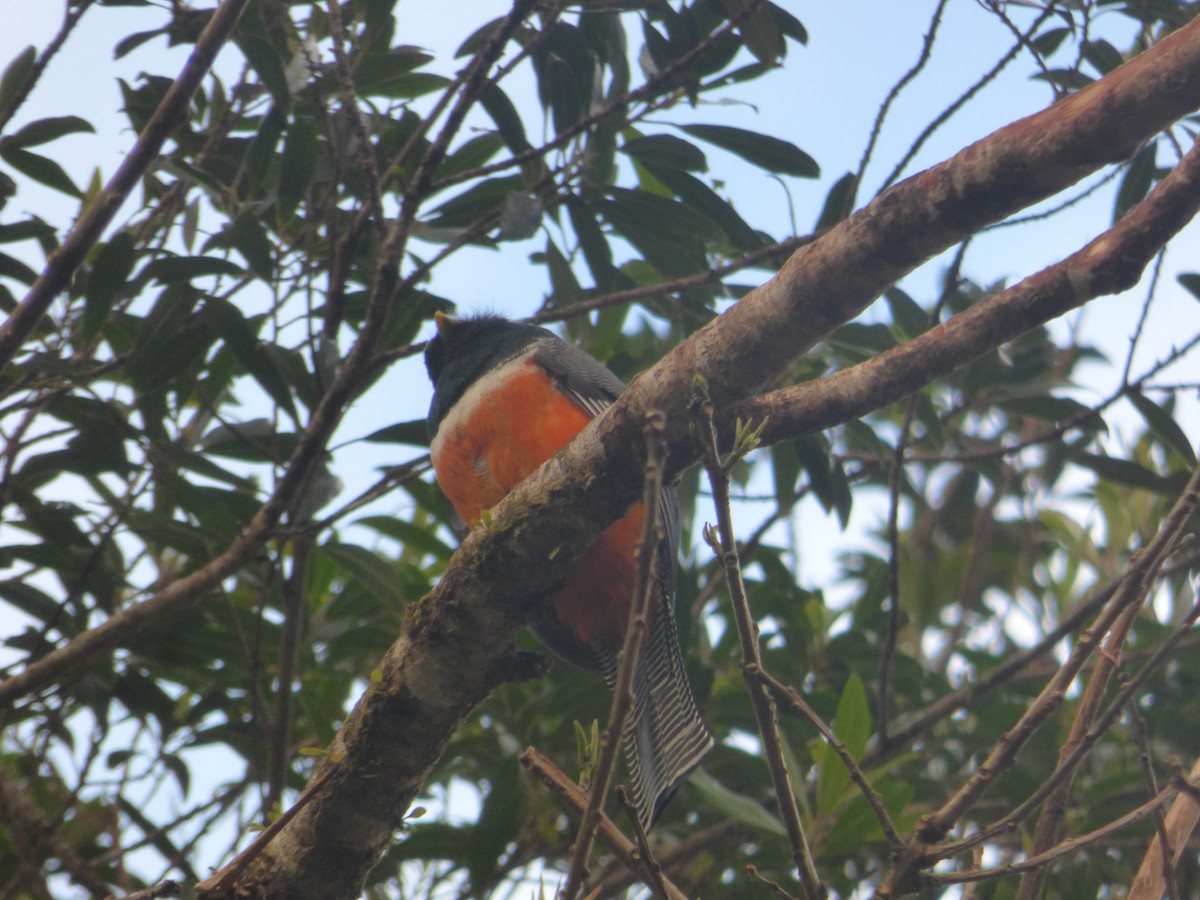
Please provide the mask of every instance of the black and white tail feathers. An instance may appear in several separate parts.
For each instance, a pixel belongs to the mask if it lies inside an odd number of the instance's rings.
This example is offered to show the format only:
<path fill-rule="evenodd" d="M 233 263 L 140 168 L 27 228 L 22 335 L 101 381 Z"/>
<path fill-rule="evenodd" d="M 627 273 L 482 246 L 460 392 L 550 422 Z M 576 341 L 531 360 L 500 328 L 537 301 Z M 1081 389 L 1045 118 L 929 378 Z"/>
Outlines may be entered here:
<path fill-rule="evenodd" d="M 643 828 L 649 829 L 667 804 L 680 784 L 711 749 L 713 741 L 698 712 L 685 672 L 674 618 L 669 601 L 662 601 L 651 621 L 649 641 L 640 657 L 633 679 L 633 704 L 622 734 L 622 747 L 631 780 L 631 799 Z M 609 658 L 602 672 L 611 689 L 616 681 L 616 659 Z"/>

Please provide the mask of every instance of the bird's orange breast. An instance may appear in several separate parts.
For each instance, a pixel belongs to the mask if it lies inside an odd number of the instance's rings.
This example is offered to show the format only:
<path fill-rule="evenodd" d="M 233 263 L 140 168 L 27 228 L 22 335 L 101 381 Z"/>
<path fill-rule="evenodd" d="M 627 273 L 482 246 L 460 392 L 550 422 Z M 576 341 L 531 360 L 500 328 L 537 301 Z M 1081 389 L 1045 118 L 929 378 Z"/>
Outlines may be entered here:
<path fill-rule="evenodd" d="M 498 367 L 473 384 L 455 404 L 440 424 L 430 449 L 438 482 L 460 516 L 473 527 L 482 515 L 582 430 L 591 417 L 557 389 L 530 355 Z M 603 534 L 569 575 L 552 601 L 559 620 L 592 648 L 615 651 L 622 643 L 634 580 L 635 548 L 641 532 L 642 510 L 640 504 Z"/>

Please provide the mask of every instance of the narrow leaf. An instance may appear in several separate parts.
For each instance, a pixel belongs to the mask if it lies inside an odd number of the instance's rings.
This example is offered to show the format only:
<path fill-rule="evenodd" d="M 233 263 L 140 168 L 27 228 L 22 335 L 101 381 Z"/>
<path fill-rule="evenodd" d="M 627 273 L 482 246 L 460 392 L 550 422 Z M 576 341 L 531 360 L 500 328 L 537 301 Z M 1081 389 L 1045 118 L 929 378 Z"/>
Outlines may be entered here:
<path fill-rule="evenodd" d="M 1138 391 L 1130 391 L 1129 398 L 1153 433 L 1162 440 L 1165 445 L 1177 452 L 1185 459 L 1190 467 L 1196 464 L 1195 451 L 1183 430 L 1168 412 Z"/>
<path fill-rule="evenodd" d="M 77 116 L 63 116 L 41 119 L 29 123 L 14 133 L 3 138 L 0 142 L 6 147 L 25 148 L 42 144 L 71 133 L 88 132 L 94 133 L 95 129 L 89 122 Z"/>
<path fill-rule="evenodd" d="M 815 160 L 793 143 L 771 136 L 735 127 L 719 125 L 698 124 L 681 126 L 683 131 L 737 155 L 754 165 L 772 172 L 800 177 L 813 178 L 819 177 L 820 169 Z"/>

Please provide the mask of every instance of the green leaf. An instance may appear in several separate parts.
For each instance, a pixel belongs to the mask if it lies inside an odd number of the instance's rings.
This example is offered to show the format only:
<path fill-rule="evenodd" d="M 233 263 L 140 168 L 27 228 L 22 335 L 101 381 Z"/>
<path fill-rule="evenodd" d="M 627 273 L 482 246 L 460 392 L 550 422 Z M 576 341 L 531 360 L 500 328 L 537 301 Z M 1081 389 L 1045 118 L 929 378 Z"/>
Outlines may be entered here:
<path fill-rule="evenodd" d="M 407 548 L 414 548 L 430 555 L 443 562 L 447 562 L 453 554 L 453 548 L 436 537 L 436 532 L 427 527 L 390 516 L 369 516 L 355 520 L 354 524 L 370 528 L 395 540 Z"/>
<path fill-rule="evenodd" d="M 780 510 L 790 510 L 795 501 L 795 488 L 801 472 L 801 463 L 793 442 L 788 441 L 776 444 L 770 448 L 776 503 Z"/>
<path fill-rule="evenodd" d="M 1064 27 L 1048 29 L 1035 37 L 1031 43 L 1034 49 L 1043 57 L 1048 57 L 1054 53 L 1071 33 L 1071 29 Z"/>
<path fill-rule="evenodd" d="M 281 158 L 277 204 L 277 215 L 280 222 L 290 219 L 311 186 L 316 169 L 319 150 L 317 124 L 310 116 L 296 116 L 288 129 Z"/>
<path fill-rule="evenodd" d="M 286 115 L 278 105 L 274 105 L 261 120 L 259 127 L 249 145 L 249 149 L 244 158 L 246 188 L 256 193 L 264 182 L 273 162 L 278 158 L 278 147 L 286 121 Z"/>
<path fill-rule="evenodd" d="M 695 770 L 690 777 L 688 783 L 699 791 L 707 806 L 757 831 L 774 836 L 786 836 L 786 831 L 783 825 L 774 815 L 753 799 L 737 793 L 724 786 L 705 769 L 702 767 Z"/>
<path fill-rule="evenodd" d="M 759 167 L 775 173 L 810 178 L 820 177 L 820 168 L 812 157 L 790 142 L 771 136 L 735 127 L 720 125 L 697 124 L 680 126 L 683 131 L 728 151 Z"/>
<path fill-rule="evenodd" d="M 442 90 L 453 84 L 452 80 L 441 75 L 427 72 L 411 72 L 393 79 L 385 86 L 375 90 L 374 95 L 399 100 L 415 99 L 433 92 Z"/>
<path fill-rule="evenodd" d="M 28 285 L 32 285 L 37 279 L 38 273 L 23 262 L 7 254 L 0 253 L 0 277 L 9 277 Z"/>
<path fill-rule="evenodd" d="M 648 170 L 677 196 L 682 203 L 719 227 L 723 232 L 728 243 L 739 250 L 748 251 L 762 247 L 768 239 L 745 222 L 730 203 L 693 175 L 681 170 L 649 166 Z"/>
<path fill-rule="evenodd" d="M 198 293 L 187 285 L 173 284 L 165 288 L 137 329 L 133 345 L 130 350 L 126 370 L 133 383 L 144 391 L 157 392 L 164 389 L 166 382 L 185 371 L 204 356 L 211 341 L 211 335 L 206 339 L 189 317 L 199 297 Z"/>
<path fill-rule="evenodd" d="M 1055 423 L 1089 415 L 1093 412 L 1090 407 L 1074 399 L 1049 395 L 1021 396 L 999 399 L 998 406 L 1003 410 L 1023 416 L 1038 418 L 1048 422 Z"/>
<path fill-rule="evenodd" d="M 25 175 L 46 186 L 81 200 L 84 195 L 59 164 L 53 160 L 16 147 L 5 147 L 0 144 L 0 158 Z"/>
<path fill-rule="evenodd" d="M 485 164 L 495 156 L 505 145 L 503 138 L 496 132 L 486 132 L 468 140 L 447 156 L 438 170 L 437 179 L 448 178 L 477 168 Z"/>
<path fill-rule="evenodd" d="M 164 256 L 149 262 L 140 273 L 140 277 L 154 279 L 165 285 L 190 281 L 197 278 L 213 275 L 226 275 L 240 277 L 245 271 L 242 267 L 226 259 L 213 256 Z"/>
<path fill-rule="evenodd" d="M 1164 477 L 1129 460 L 1087 453 L 1078 453 L 1072 458 L 1076 463 L 1091 470 L 1104 479 L 1131 487 L 1144 489 L 1163 494 L 1171 494 L 1173 490 L 1172 483 Z"/>
<path fill-rule="evenodd" d="M 136 248 L 133 234 L 122 230 L 100 248 L 89 270 L 84 294 L 85 302 L 83 321 L 83 334 L 88 337 L 94 336 L 105 321 L 118 293 L 128 285 L 129 277 L 136 259 Z"/>
<path fill-rule="evenodd" d="M 18 95 L 24 87 L 26 80 L 36 61 L 37 55 L 36 47 L 29 45 L 18 53 L 5 69 L 0 79 L 0 113 L 6 113 Z"/>
<path fill-rule="evenodd" d="M 894 286 L 885 291 L 884 297 L 891 311 L 894 322 L 902 338 L 910 339 L 918 336 L 928 330 L 930 326 L 930 317 L 911 296 L 901 289 Z"/>
<path fill-rule="evenodd" d="M 522 787 L 521 773 L 518 763 L 510 758 L 491 770 L 488 780 L 488 790 L 477 821 L 468 843 L 468 872 L 475 896 L 486 896 L 502 857 L 517 832 L 525 810 L 525 793 Z"/>
<path fill-rule="evenodd" d="M 205 301 L 203 310 L 205 319 L 230 349 L 238 360 L 278 406 L 286 411 L 293 421 L 299 423 L 298 415 L 287 380 L 274 359 L 266 350 L 258 338 L 257 331 L 234 304 L 222 298 L 209 296 Z"/>
<path fill-rule="evenodd" d="M 808 41 L 808 33 L 802 23 L 792 14 L 776 4 L 767 0 L 764 5 L 768 8 L 775 22 L 776 27 L 786 36 L 802 45 L 806 45 Z"/>
<path fill-rule="evenodd" d="M 572 197 L 567 201 L 567 211 L 578 242 L 593 278 L 600 289 L 608 291 L 630 286 L 629 279 L 614 266 L 611 247 L 592 210 L 586 203 Z"/>
<path fill-rule="evenodd" d="M 489 82 L 480 95 L 480 102 L 495 124 L 506 146 L 515 154 L 531 149 L 531 145 L 527 139 L 521 120 L 515 106 L 505 93 L 493 83 Z"/>
<path fill-rule="evenodd" d="M 339 564 L 348 576 L 353 577 L 361 587 L 382 603 L 397 603 L 402 597 L 397 587 L 396 577 L 390 565 L 378 555 L 360 546 L 331 541 L 321 546 L 321 551 Z"/>
<path fill-rule="evenodd" d="M 230 242 L 246 260 L 256 275 L 265 281 L 271 282 L 275 275 L 274 248 L 268 237 L 261 221 L 250 213 L 243 213 L 236 218 L 226 230 L 226 234 Z"/>
<path fill-rule="evenodd" d="M 646 165 L 693 172 L 707 171 L 708 165 L 703 151 L 695 145 L 678 137 L 660 134 L 634 138 L 625 142 L 619 150 Z"/>
<path fill-rule="evenodd" d="M 1124 59 L 1121 53 L 1111 44 L 1104 39 L 1084 40 L 1080 45 L 1080 51 L 1084 58 L 1103 76 L 1124 63 Z"/>
<path fill-rule="evenodd" d="M 290 95 L 285 70 L 285 64 L 273 44 L 266 37 L 255 34 L 241 34 L 236 39 L 236 43 L 250 65 L 258 75 L 262 83 L 270 93 L 276 105 L 282 110 L 288 110 L 290 103 Z"/>
<path fill-rule="evenodd" d="M 608 201 L 599 207 L 604 216 L 620 234 L 634 244 L 659 271 L 668 275 L 685 275 L 707 267 L 704 251 L 704 242 L 723 238 L 722 232 L 712 220 L 689 209 L 679 202 L 644 191 L 610 188 Z"/>
<path fill-rule="evenodd" d="M 44 623 L 55 623 L 62 617 L 63 611 L 60 602 L 51 597 L 24 579 L 0 579 L 0 597 L 14 608 L 33 618 L 37 619 Z"/>
<path fill-rule="evenodd" d="M 1129 392 L 1129 398 L 1143 418 L 1152 432 L 1169 448 L 1180 454 L 1190 467 L 1195 466 L 1197 460 L 1195 452 L 1186 434 L 1171 415 L 1166 410 L 1146 397 L 1137 390 Z"/>
<path fill-rule="evenodd" d="M 393 424 L 377 430 L 366 436 L 364 440 L 374 443 L 395 443 L 411 445 L 421 447 L 428 447 L 429 443 L 426 419 L 419 419 Z"/>
<path fill-rule="evenodd" d="M 861 758 L 871 734 L 871 719 L 870 706 L 863 683 L 857 674 L 852 672 L 846 681 L 831 728 L 834 734 L 842 743 L 855 760 Z M 817 797 L 817 815 L 825 816 L 831 814 L 837 807 L 850 782 L 850 773 L 832 748 L 822 742 L 815 749 L 813 754 L 818 764 Z"/>
<path fill-rule="evenodd" d="M 16 132 L 0 139 L 0 147 L 26 148 L 49 142 L 67 134 L 85 132 L 94 133 L 95 129 L 89 122 L 77 116 L 62 116 L 42 119 L 28 123 Z"/>
<path fill-rule="evenodd" d="M 1177 282 L 1196 298 L 1200 300 L 1200 274 L 1194 273 L 1182 273 L 1177 276 Z"/>
<path fill-rule="evenodd" d="M 25 240 L 36 239 L 45 249 L 52 249 L 56 244 L 57 232 L 54 227 L 39 217 L 33 216 L 27 219 L 0 225 L 0 243 L 20 242 Z"/>
<path fill-rule="evenodd" d="M 768 6 L 758 0 L 722 0 L 722 4 L 731 20 L 738 16 L 742 16 L 738 29 L 747 48 L 761 63 L 774 64 L 786 51 L 784 39 Z M 746 10 L 752 6 L 747 16 Z"/>
<path fill-rule="evenodd" d="M 857 183 L 857 178 L 854 174 L 849 172 L 844 175 L 833 185 L 828 193 L 821 213 L 814 228 L 818 233 L 828 229 L 844 219 L 852 210 L 846 209 L 849 196 Z"/>
<path fill-rule="evenodd" d="M 360 94 L 369 95 L 376 93 L 384 93 L 404 76 L 423 66 L 433 60 L 433 56 L 417 48 L 408 46 L 398 46 L 379 52 L 369 52 L 364 54 L 356 61 L 354 69 L 354 82 Z"/>
<path fill-rule="evenodd" d="M 568 262 L 552 239 L 548 237 L 545 254 L 551 285 L 552 295 L 551 300 L 554 307 L 568 306 L 579 299 L 584 292 Z"/>
<path fill-rule="evenodd" d="M 277 431 L 273 422 L 265 417 L 247 421 L 220 425 L 206 433 L 200 444 L 206 453 L 252 462 L 282 463 L 292 455 L 298 442 L 296 433 Z"/>
<path fill-rule="evenodd" d="M 1156 141 L 1151 141 L 1137 152 L 1129 164 L 1119 186 L 1114 206 L 1113 222 L 1120 219 L 1127 211 L 1144 199 L 1153 184 L 1156 174 L 1155 162 L 1157 145 Z"/>

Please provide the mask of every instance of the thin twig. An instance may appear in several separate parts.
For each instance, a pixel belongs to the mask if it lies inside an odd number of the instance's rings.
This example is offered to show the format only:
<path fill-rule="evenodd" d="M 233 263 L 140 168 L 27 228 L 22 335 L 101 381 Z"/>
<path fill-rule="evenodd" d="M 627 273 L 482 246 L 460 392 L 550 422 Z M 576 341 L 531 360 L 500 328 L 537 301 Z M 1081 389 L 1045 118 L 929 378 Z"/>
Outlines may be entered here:
<path fill-rule="evenodd" d="M 336 772 L 335 767 L 329 766 L 312 778 L 306 786 L 304 791 L 291 806 L 259 832 L 251 843 L 218 872 L 195 886 L 196 892 L 202 895 L 206 893 L 225 894 L 233 890 L 240 875 L 271 841 L 309 802 L 317 797 L 321 788 Z"/>
<path fill-rule="evenodd" d="M 615 792 L 618 800 L 627 815 L 633 828 L 639 854 L 645 863 L 647 872 L 649 876 L 648 885 L 656 897 L 664 898 L 668 895 L 662 879 L 662 868 L 651 852 L 646 831 L 643 827 L 637 811 L 623 787 L 618 785 Z M 595 889 L 600 890 L 602 885 L 597 885 Z"/>
<path fill-rule="evenodd" d="M 536 778 L 548 787 L 566 804 L 578 814 L 582 815 L 590 799 L 578 785 L 556 767 L 554 763 L 534 748 L 529 747 L 521 754 L 521 762 Z M 644 880 L 651 876 L 645 867 L 645 860 L 638 855 L 636 846 L 626 838 L 611 820 L 602 811 L 598 818 L 597 838 L 622 860 L 628 870 Z M 686 900 L 686 895 L 663 874 L 661 881 L 669 900 Z"/>
<path fill-rule="evenodd" d="M 890 462 L 888 482 L 889 488 L 889 511 L 886 529 L 886 536 L 889 552 L 887 571 L 889 596 L 888 624 L 880 661 L 877 738 L 880 744 L 887 745 L 890 716 L 891 670 L 901 625 L 900 588 L 899 513 L 901 484 L 904 478 L 905 457 L 911 437 L 912 425 L 921 395 L 915 391 L 906 401 L 903 419 Z M 943 309 L 957 288 L 968 242 L 964 241 L 960 244 L 953 261 L 947 272 L 942 290 L 928 317 L 930 329 L 938 324 Z"/>
<path fill-rule="evenodd" d="M 1030 857 L 1020 862 L 987 869 L 978 869 L 962 872 L 926 875 L 926 883 L 933 885 L 954 884 L 981 881 L 1042 868 L 1058 860 L 1073 854 L 1087 846 L 1104 841 L 1120 830 L 1151 815 L 1183 790 L 1182 785 L 1170 785 L 1155 797 L 1116 819 L 1084 835 L 1062 842 L 1047 852 Z M 1200 788 L 1200 781 L 1190 781 L 1186 785 L 1193 789 Z"/>
<path fill-rule="evenodd" d="M 661 412 L 652 409 L 646 415 L 644 430 L 646 461 L 644 466 L 643 527 L 637 554 L 634 588 L 629 618 L 620 655 L 607 727 L 600 739 L 599 755 L 592 778 L 591 794 L 577 833 L 568 869 L 568 878 L 561 895 L 564 900 L 574 900 L 586 881 L 587 863 L 600 814 L 610 786 L 624 725 L 634 701 L 633 691 L 634 675 L 649 634 L 647 613 L 654 588 L 654 565 L 660 527 L 658 511 L 663 485 L 665 446 L 663 439 L 665 420 Z"/>
<path fill-rule="evenodd" d="M 288 750 L 291 744 L 295 683 L 306 610 L 309 569 L 315 537 L 310 533 L 300 533 L 292 542 L 292 569 L 283 586 L 284 600 L 284 619 L 280 634 L 276 706 L 270 722 L 271 730 L 268 752 L 268 791 L 265 804 L 267 810 L 272 811 L 282 803 L 288 767 Z"/>
<path fill-rule="evenodd" d="M 751 613 L 744 588 L 733 529 L 729 490 L 729 469 L 720 458 L 713 415 L 713 406 L 703 383 L 696 383 L 692 407 L 700 439 L 703 461 L 713 492 L 717 524 L 715 533 L 706 527 L 706 538 L 722 560 L 742 650 L 742 670 L 753 705 L 764 754 L 771 776 L 776 798 L 791 844 L 793 857 L 805 896 L 810 900 L 820 900 L 827 895 L 819 877 L 801 821 L 797 802 L 784 759 L 776 705 L 772 696 L 760 678 L 763 667 L 758 637 L 758 627 Z"/>
<path fill-rule="evenodd" d="M 1111 628 L 1095 654 L 1091 675 L 1080 697 L 1068 734 L 1059 751 L 1057 771 L 1061 771 L 1088 734 L 1100 703 L 1118 664 L 1120 653 L 1157 575 L 1157 569 L 1139 584 L 1139 602 L 1129 604 Z M 1064 771 L 1053 791 L 1048 791 L 1035 825 L 1030 848 L 1031 854 L 1036 855 L 1048 850 L 1057 843 L 1062 836 L 1066 811 L 1075 772 L 1073 767 Z M 1018 887 L 1017 900 L 1038 900 L 1049 872 L 1046 868 L 1027 872 Z"/>
<path fill-rule="evenodd" d="M 972 834 L 969 838 L 938 848 L 935 855 L 939 857 L 948 857 L 985 842 L 989 838 L 1008 830 L 1058 791 L 1061 785 L 1068 783 L 1081 761 L 1121 714 L 1122 710 L 1141 686 L 1167 658 L 1200 617 L 1200 598 L 1169 638 L 1158 645 L 1142 667 L 1118 692 L 1103 714 L 1099 715 L 1091 726 L 1072 744 L 1055 769 L 1029 797 L 1000 820 Z M 1161 569 L 1161 563 L 1145 573 L 1145 590 L 1130 595 L 1134 601 L 1145 598 L 1154 582 L 1154 574 Z M 1114 605 L 1120 606 L 1123 596 L 1119 593 Z"/>
<path fill-rule="evenodd" d="M 103 896 L 109 891 L 105 882 L 94 874 L 89 864 L 78 855 L 53 824 L 47 821 L 38 808 L 4 767 L 0 767 L 0 806 L 3 810 L 13 848 L 20 857 L 29 875 L 37 875 L 51 855 L 68 874 L 71 880 L 94 896 Z M 18 872 L 10 884 L 20 890 L 22 886 Z M 69 804 L 64 806 L 64 814 L 69 808 Z"/>
<path fill-rule="evenodd" d="M 1022 45 L 1019 41 L 1004 54 L 996 64 L 931 121 L 916 139 L 882 184 L 881 191 L 895 183 L 929 138 L 984 87 L 991 82 L 1017 57 Z M 1053 12 L 1053 3 L 1049 3 L 1026 31 L 1031 36 Z"/>
<path fill-rule="evenodd" d="M 857 191 L 881 134 L 883 124 L 892 105 L 904 89 L 924 68 L 931 57 L 934 43 L 948 0 L 940 0 L 930 19 L 929 29 L 924 37 L 922 47 L 917 60 L 892 87 L 889 91 L 877 114 L 869 135 L 868 141 L 856 170 L 857 176 L 854 182 L 854 188 L 848 193 L 844 211 L 847 215 L 853 208 Z"/>
<path fill-rule="evenodd" d="M 780 681 L 765 671 L 760 671 L 758 677 L 796 713 L 813 725 L 847 768 L 852 781 L 857 785 L 878 819 L 885 836 L 893 848 L 904 847 L 904 842 L 886 810 L 882 796 L 872 787 L 865 774 L 847 747 L 803 698 L 795 688 Z"/>
<path fill-rule="evenodd" d="M 1167 828 L 1166 816 L 1161 807 L 1154 811 L 1156 839 L 1146 853 L 1149 860 L 1157 844 L 1161 864 L 1161 874 L 1167 900 L 1182 900 L 1174 873 L 1170 835 Z M 1135 741 L 1138 751 L 1139 761 L 1150 797 L 1154 797 L 1161 791 L 1155 771 L 1150 749 L 1146 724 L 1136 702 L 1129 702 L 1126 707 L 1126 713 L 1132 725 Z"/>
<path fill-rule="evenodd" d="M 1131 884 L 1127 900 L 1160 900 L 1168 885 L 1174 883 L 1173 870 L 1184 850 L 1200 816 L 1200 802 L 1189 793 L 1181 793 L 1173 800 L 1165 822 L 1166 839 L 1158 834 L 1146 851 L 1137 874 Z M 1200 782 L 1200 757 L 1194 762 L 1188 777 L 1193 784 Z M 1167 868 L 1171 870 L 1170 876 L 1166 872 Z"/>

